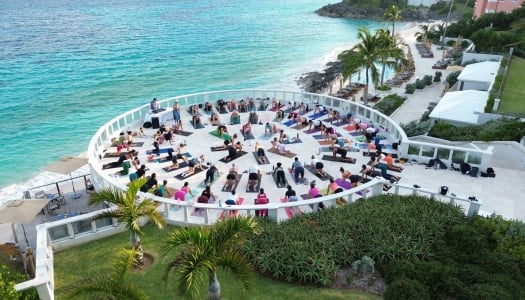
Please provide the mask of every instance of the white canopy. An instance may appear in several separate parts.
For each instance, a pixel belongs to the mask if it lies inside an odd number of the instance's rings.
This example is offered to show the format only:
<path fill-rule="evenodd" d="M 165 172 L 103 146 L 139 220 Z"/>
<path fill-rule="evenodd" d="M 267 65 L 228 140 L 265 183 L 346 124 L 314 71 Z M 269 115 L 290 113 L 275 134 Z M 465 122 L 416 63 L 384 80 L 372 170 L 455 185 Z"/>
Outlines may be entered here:
<path fill-rule="evenodd" d="M 489 93 L 485 91 L 467 90 L 463 91 L 447 92 L 430 114 L 430 118 L 436 119 L 447 120 L 455 123 L 478 124 L 478 116 L 475 112 L 483 113 L 487 102 Z"/>
<path fill-rule="evenodd" d="M 500 64 L 499 62 L 485 61 L 484 62 L 476 63 L 468 65 L 463 69 L 457 79 L 460 81 L 483 82 L 490 84 L 494 79 L 497 74 Z"/>

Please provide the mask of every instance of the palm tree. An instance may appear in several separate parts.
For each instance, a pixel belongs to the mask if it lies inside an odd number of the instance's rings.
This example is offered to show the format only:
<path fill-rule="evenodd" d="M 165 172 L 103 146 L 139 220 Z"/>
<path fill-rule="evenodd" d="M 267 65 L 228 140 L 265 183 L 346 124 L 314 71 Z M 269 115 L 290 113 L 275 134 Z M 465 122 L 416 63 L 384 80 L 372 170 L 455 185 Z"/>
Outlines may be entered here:
<path fill-rule="evenodd" d="M 380 85 L 383 86 L 384 84 L 384 80 L 385 70 L 387 66 L 396 69 L 398 72 L 399 67 L 406 64 L 405 53 L 401 47 L 403 44 L 398 40 L 397 36 L 391 36 L 388 29 L 377 29 L 376 34 L 378 39 L 379 47 L 379 57 L 382 67 L 381 74 L 381 78 Z"/>
<path fill-rule="evenodd" d="M 375 85 L 377 85 L 379 76 L 377 68 L 375 64 L 380 62 L 379 41 L 377 34 L 373 35 L 364 27 L 360 27 L 358 35 L 359 43 L 349 50 L 343 52 L 341 56 L 344 65 L 347 65 L 350 69 L 357 66 L 365 68 L 365 83 L 363 100 L 366 105 L 368 98 L 369 81 L 370 77 Z"/>
<path fill-rule="evenodd" d="M 144 300 L 148 299 L 146 293 L 135 285 L 133 281 L 128 278 L 129 271 L 135 263 L 135 258 L 136 254 L 134 250 L 127 250 L 120 247 L 115 253 L 111 268 L 108 272 L 96 273 L 90 274 L 86 277 L 77 281 L 73 287 L 67 291 L 67 298 L 70 299 L 123 299 Z"/>
<path fill-rule="evenodd" d="M 392 24 L 392 38 L 395 34 L 395 23 L 398 21 L 403 21 L 403 18 L 401 14 L 401 11 L 398 6 L 394 5 L 390 5 L 385 11 L 384 16 L 383 14 L 383 19 L 386 20 L 390 21 Z"/>
<path fill-rule="evenodd" d="M 417 32 L 414 35 L 418 41 L 424 41 L 426 37 L 427 39 L 431 33 L 430 29 L 428 24 L 420 24 L 418 27 L 422 30 Z"/>
<path fill-rule="evenodd" d="M 156 210 L 155 202 L 150 199 L 144 199 L 140 202 L 137 196 L 141 186 L 146 182 L 146 179 L 139 179 L 130 183 L 129 187 L 125 193 L 115 188 L 108 188 L 95 192 L 89 200 L 89 205 L 108 202 L 116 206 L 114 209 L 110 209 L 95 216 L 95 219 L 110 218 L 115 218 L 119 223 L 124 225 L 130 234 L 130 240 L 131 248 L 137 251 L 137 262 L 143 265 L 143 253 L 140 239 L 141 231 L 139 223 L 140 218 L 145 217 L 153 221 L 157 227 L 162 228 L 166 222 L 160 212 Z"/>
<path fill-rule="evenodd" d="M 167 266 L 163 279 L 167 280 L 170 271 L 175 268 L 178 276 L 176 277 L 177 289 L 181 296 L 192 299 L 199 298 L 199 289 L 208 278 L 208 299 L 220 299 L 220 285 L 217 279 L 217 268 L 221 267 L 231 272 L 240 283 L 243 290 L 247 290 L 250 286 L 252 277 L 252 265 L 239 249 L 247 234 L 259 234 L 260 228 L 254 218 L 226 218 L 209 227 L 187 227 L 171 233 L 165 243 L 166 253 L 175 248 L 183 247 Z"/>

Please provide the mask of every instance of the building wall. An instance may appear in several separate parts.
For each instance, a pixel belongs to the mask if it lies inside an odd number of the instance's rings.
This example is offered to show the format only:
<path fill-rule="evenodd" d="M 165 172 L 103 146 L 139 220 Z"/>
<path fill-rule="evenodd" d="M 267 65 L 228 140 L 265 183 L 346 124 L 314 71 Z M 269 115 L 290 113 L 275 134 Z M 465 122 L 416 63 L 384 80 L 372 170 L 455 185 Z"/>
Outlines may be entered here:
<path fill-rule="evenodd" d="M 468 81 L 464 80 L 466 81 L 460 81 L 459 84 L 459 90 L 463 91 L 464 90 L 471 90 L 488 91 L 490 83 L 488 82 L 482 82 Z"/>
<path fill-rule="evenodd" d="M 477 0 L 475 5 L 474 12 L 474 18 L 478 18 L 486 13 L 503 12 L 510 12 L 515 9 L 521 6 L 524 0 L 499 0 L 501 1 L 495 0 Z"/>
<path fill-rule="evenodd" d="M 442 1 L 449 2 L 449 0 L 408 0 L 407 3 L 408 5 L 413 6 L 420 6 L 429 7 L 433 4 L 438 3 L 436 2 Z"/>

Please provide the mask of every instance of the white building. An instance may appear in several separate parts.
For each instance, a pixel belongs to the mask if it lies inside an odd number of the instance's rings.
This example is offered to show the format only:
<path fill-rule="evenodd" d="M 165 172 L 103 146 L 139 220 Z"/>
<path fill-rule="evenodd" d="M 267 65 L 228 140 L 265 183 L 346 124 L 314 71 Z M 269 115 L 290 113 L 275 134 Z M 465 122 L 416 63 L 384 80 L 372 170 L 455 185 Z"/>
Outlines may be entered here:
<path fill-rule="evenodd" d="M 488 121 L 483 117 L 485 108 L 489 95 L 487 91 L 467 90 L 465 91 L 447 92 L 430 114 L 429 117 L 434 120 L 441 120 L 446 121 L 455 125 L 478 125 Z"/>
<path fill-rule="evenodd" d="M 463 69 L 461 73 L 458 77 L 458 90 L 461 91 L 468 90 L 489 91 L 492 87 L 494 81 L 499 69 L 500 64 L 499 62 L 485 61 L 484 62 L 476 63 L 468 65 Z"/>
<path fill-rule="evenodd" d="M 419 6 L 430 7 L 431 5 L 441 1 L 443 0 L 408 0 L 407 4 L 410 6 Z M 443 2 L 449 2 L 448 0 L 446 1 Z"/>

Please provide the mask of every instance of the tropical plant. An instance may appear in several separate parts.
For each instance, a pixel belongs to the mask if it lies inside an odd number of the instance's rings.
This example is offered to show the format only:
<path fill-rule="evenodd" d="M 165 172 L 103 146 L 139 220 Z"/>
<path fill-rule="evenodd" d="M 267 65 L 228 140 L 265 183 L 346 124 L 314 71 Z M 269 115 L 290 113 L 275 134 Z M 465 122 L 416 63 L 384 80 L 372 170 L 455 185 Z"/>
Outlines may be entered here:
<path fill-rule="evenodd" d="M 79 299 L 132 299 L 141 300 L 148 299 L 146 293 L 135 285 L 134 281 L 129 279 L 129 272 L 131 268 L 136 262 L 136 255 L 135 250 L 129 250 L 122 248 L 115 250 L 114 258 L 111 265 L 111 269 L 107 272 L 101 273 L 90 274 L 84 278 L 77 280 L 74 286 L 67 291 L 67 300 L 72 298 Z"/>
<path fill-rule="evenodd" d="M 18 292 L 14 289 L 15 284 L 22 282 L 27 280 L 27 275 L 20 273 L 6 265 L 0 265 L 0 299 L 5 300 L 28 300 L 39 299 L 37 294 L 36 289 L 33 288 Z"/>
<path fill-rule="evenodd" d="M 428 24 L 420 24 L 418 27 L 422 30 L 417 32 L 414 35 L 418 41 L 424 40 L 426 37 L 427 39 L 430 33 L 430 29 Z"/>
<path fill-rule="evenodd" d="M 137 261 L 140 265 L 144 263 L 143 256 L 143 252 L 140 237 L 142 233 L 139 222 L 142 217 L 148 218 L 156 224 L 160 228 L 164 227 L 165 221 L 160 212 L 156 210 L 156 206 L 154 201 L 150 199 L 144 199 L 140 201 L 137 196 L 141 186 L 146 182 L 146 179 L 138 179 L 129 184 L 127 191 L 123 192 L 115 188 L 108 188 L 95 192 L 91 197 L 89 201 L 89 205 L 108 202 L 116 206 L 101 213 L 94 217 L 95 219 L 110 218 L 114 218 L 128 230 L 130 234 L 130 240 L 131 248 L 137 251 Z"/>
<path fill-rule="evenodd" d="M 390 5 L 385 11 L 384 16 L 383 14 L 383 19 L 386 20 L 390 21 L 392 24 L 392 37 L 396 36 L 395 35 L 395 23 L 398 21 L 403 21 L 403 18 L 401 14 L 401 11 L 398 6 L 394 5 Z"/>
<path fill-rule="evenodd" d="M 385 71 L 387 66 L 394 68 L 397 72 L 399 70 L 399 66 L 403 65 L 407 65 L 407 61 L 405 58 L 405 54 L 402 45 L 396 37 L 397 36 L 391 36 L 388 30 L 382 29 L 376 30 L 376 34 L 378 41 L 379 60 L 382 66 L 381 73 L 381 78 L 380 85 L 383 86 L 384 82 Z"/>
<path fill-rule="evenodd" d="M 217 269 L 220 267 L 230 271 L 240 283 L 243 290 L 249 289 L 252 279 L 252 266 L 248 259 L 241 251 L 241 246 L 248 234 L 258 234 L 261 228 L 253 217 L 247 218 L 239 217 L 237 218 L 227 218 L 210 227 L 190 227 L 182 228 L 170 234 L 165 242 L 165 249 L 166 253 L 176 248 L 181 248 L 177 255 L 170 261 L 165 271 L 164 280 L 167 280 L 171 270 L 175 269 L 177 273 L 176 279 L 178 292 L 185 298 L 199 298 L 199 288 L 203 285 L 206 278 L 208 279 L 208 299 L 220 299 L 220 285 L 217 279 Z"/>
<path fill-rule="evenodd" d="M 359 43 L 349 50 L 342 53 L 340 57 L 342 58 L 343 64 L 347 66 L 347 69 L 356 69 L 360 67 L 365 68 L 365 83 L 363 100 L 365 104 L 367 103 L 369 84 L 370 77 L 375 85 L 377 85 L 379 77 L 378 70 L 375 64 L 380 62 L 379 41 L 377 34 L 372 34 L 364 27 L 360 27 L 358 35 Z"/>

